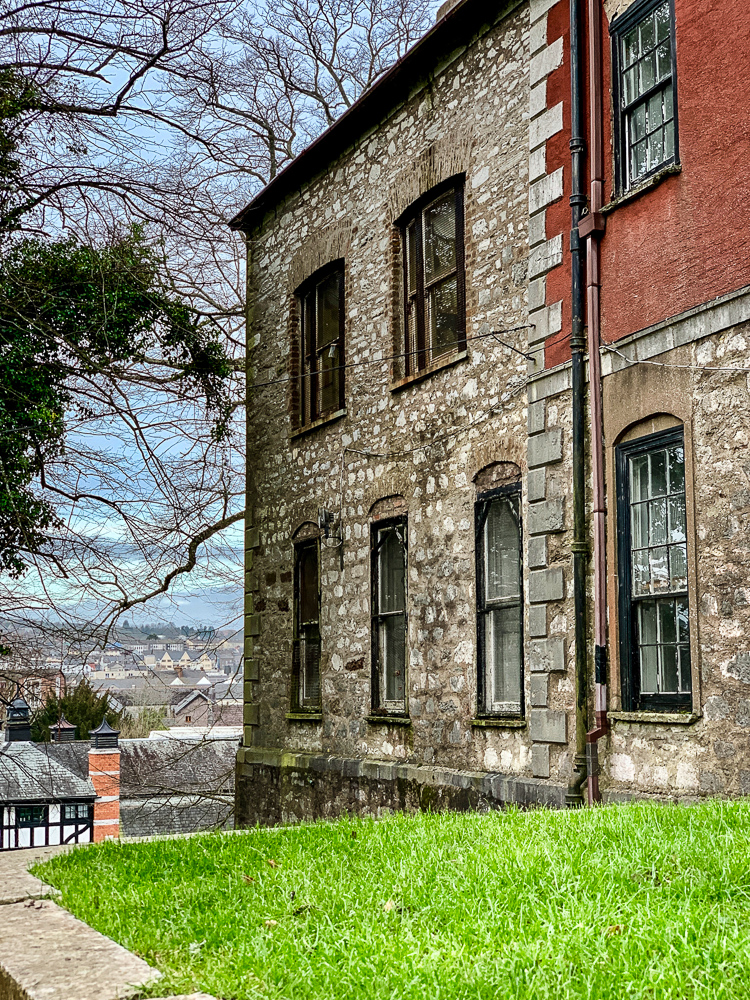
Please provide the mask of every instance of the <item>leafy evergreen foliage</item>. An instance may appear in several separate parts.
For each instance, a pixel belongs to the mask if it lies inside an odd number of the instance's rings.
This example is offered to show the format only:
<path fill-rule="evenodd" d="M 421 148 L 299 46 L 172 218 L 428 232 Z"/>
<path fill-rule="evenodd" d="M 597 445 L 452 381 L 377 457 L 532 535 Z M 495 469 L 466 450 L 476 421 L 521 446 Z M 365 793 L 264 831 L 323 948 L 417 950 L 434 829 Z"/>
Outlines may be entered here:
<path fill-rule="evenodd" d="M 58 698 L 53 692 L 48 696 L 43 707 L 34 717 L 32 723 L 32 740 L 36 742 L 50 742 L 50 727 L 55 725 L 63 715 L 71 723 L 77 726 L 77 739 L 88 739 L 90 731 L 98 727 L 106 715 L 108 723 L 116 729 L 120 729 L 120 714 L 110 709 L 107 693 L 100 694 L 95 691 L 88 681 L 83 680 L 76 688 Z"/>

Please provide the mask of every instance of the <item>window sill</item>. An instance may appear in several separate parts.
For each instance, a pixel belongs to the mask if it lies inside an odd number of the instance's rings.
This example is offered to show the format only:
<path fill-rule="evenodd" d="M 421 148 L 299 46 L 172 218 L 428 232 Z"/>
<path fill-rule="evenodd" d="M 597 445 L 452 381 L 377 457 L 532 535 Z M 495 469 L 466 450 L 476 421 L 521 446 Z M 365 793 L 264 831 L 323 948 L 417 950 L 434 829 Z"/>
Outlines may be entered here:
<path fill-rule="evenodd" d="M 322 722 L 323 718 L 322 713 L 304 712 L 291 712 L 286 714 L 287 721 L 300 722 L 317 723 Z"/>
<path fill-rule="evenodd" d="M 501 717 L 487 717 L 485 718 L 475 718 L 471 720 L 471 726 L 479 728 L 525 728 L 527 724 L 525 718 Z"/>
<path fill-rule="evenodd" d="M 430 377 L 437 372 L 451 367 L 463 361 L 468 359 L 469 355 L 468 351 L 464 349 L 462 351 L 442 356 L 425 368 L 416 373 L 399 380 L 392 382 L 389 386 L 390 391 L 393 393 L 399 392 Z"/>
<path fill-rule="evenodd" d="M 371 724 L 381 725 L 411 726 L 411 719 L 406 716 L 384 715 L 370 715 L 366 717 L 366 721 Z"/>
<path fill-rule="evenodd" d="M 634 187 L 612 199 L 609 203 L 600 209 L 600 213 L 606 216 L 621 206 L 632 201 L 655 188 L 663 181 L 669 177 L 682 173 L 682 166 L 678 163 L 672 163 L 663 168 Z"/>
<path fill-rule="evenodd" d="M 297 429 L 291 432 L 290 439 L 292 441 L 302 437 L 322 427 L 333 423 L 341 419 L 346 416 L 347 412 L 346 408 L 344 408 L 320 418 L 313 422 Z"/>
<path fill-rule="evenodd" d="M 634 712 L 616 711 L 607 713 L 608 720 L 620 722 L 671 725 L 689 725 L 701 718 L 700 714 L 680 712 L 671 713 L 665 712 L 654 712 L 638 711 Z"/>

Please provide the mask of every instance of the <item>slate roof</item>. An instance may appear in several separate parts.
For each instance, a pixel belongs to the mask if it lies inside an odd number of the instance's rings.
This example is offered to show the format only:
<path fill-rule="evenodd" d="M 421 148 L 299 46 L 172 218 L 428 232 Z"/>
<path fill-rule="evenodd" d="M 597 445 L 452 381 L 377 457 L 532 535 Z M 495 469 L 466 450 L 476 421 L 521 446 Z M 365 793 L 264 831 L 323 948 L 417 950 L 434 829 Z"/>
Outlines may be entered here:
<path fill-rule="evenodd" d="M 48 751 L 52 744 L 35 744 L 27 742 L 10 742 L 0 746 L 0 802 L 78 800 L 94 798 L 96 793 L 88 776 L 73 771 Z"/>
<path fill-rule="evenodd" d="M 133 798 L 172 794 L 203 794 L 232 793 L 234 786 L 234 773 L 238 742 L 236 738 L 232 739 L 183 740 L 175 739 L 156 740 L 146 739 L 120 740 L 121 758 L 121 798 Z"/>

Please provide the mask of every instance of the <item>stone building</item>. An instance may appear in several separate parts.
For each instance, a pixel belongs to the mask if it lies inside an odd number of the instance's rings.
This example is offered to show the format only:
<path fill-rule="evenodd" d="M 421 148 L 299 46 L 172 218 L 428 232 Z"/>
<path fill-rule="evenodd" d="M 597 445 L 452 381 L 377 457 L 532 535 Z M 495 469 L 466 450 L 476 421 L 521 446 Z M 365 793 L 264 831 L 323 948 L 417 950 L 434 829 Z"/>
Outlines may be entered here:
<path fill-rule="evenodd" d="M 247 239 L 249 384 L 244 745 L 238 755 L 237 820 L 245 823 L 389 808 L 487 807 L 509 801 L 558 805 L 642 795 L 738 794 L 750 790 L 750 735 L 748 361 L 750 207 L 737 193 L 735 169 L 749 151 L 746 99 L 730 82 L 750 58 L 750 17 L 738 0 L 722 0 L 706 12 L 691 0 L 465 0 L 443 6 L 436 26 L 342 118 L 268 185 L 232 222 Z"/>

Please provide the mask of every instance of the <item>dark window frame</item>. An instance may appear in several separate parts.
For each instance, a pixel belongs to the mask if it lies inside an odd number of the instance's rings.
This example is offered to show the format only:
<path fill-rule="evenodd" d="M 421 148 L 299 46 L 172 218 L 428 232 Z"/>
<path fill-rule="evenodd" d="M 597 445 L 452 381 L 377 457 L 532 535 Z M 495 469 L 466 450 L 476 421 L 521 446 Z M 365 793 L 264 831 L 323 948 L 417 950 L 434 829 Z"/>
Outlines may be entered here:
<path fill-rule="evenodd" d="M 320 661 L 321 651 L 320 618 L 321 614 L 320 563 L 320 538 L 317 536 L 294 543 L 294 561 L 293 584 L 294 591 L 293 606 L 294 619 L 292 689 L 291 705 L 294 712 L 318 714 L 321 709 Z M 305 564 L 303 554 L 311 549 L 315 551 L 316 579 L 315 583 L 317 606 L 317 618 L 302 621 L 301 615 L 302 603 L 301 594 L 302 590 L 301 575 Z M 317 697 L 313 698 L 307 696 L 305 678 L 303 671 L 303 654 L 306 655 L 308 645 L 317 650 Z"/>
<path fill-rule="evenodd" d="M 299 315 L 298 332 L 299 355 L 297 423 L 299 428 L 304 428 L 345 408 L 346 357 L 345 330 L 346 299 L 345 290 L 345 258 L 340 258 L 320 268 L 306 279 L 296 291 Z M 322 348 L 318 347 L 318 322 L 317 301 L 312 325 L 308 323 L 307 303 L 311 295 L 316 295 L 319 287 L 337 273 L 339 278 L 339 327 L 338 338 Z M 338 371 L 338 397 L 335 404 L 325 409 L 321 406 L 321 356 L 335 346 L 337 364 L 333 370 Z"/>
<path fill-rule="evenodd" d="M 374 521 L 371 526 L 370 550 L 371 572 L 371 704 L 373 713 L 398 717 L 408 717 L 408 620 L 408 515 L 401 515 Z M 385 539 L 379 540 L 382 532 L 403 527 L 402 537 L 404 556 L 404 607 L 402 612 L 380 612 L 379 588 L 380 552 Z M 380 669 L 380 625 L 385 618 L 403 614 L 404 624 L 404 694 L 403 703 L 389 703 L 382 691 L 385 682 Z"/>
<path fill-rule="evenodd" d="M 44 827 L 49 825 L 49 806 L 45 804 L 16 805 L 16 825 L 18 829 L 31 829 Z M 28 811 L 32 814 L 28 822 L 21 818 L 21 811 Z M 35 811 L 40 818 L 35 822 L 34 815 Z"/>
<path fill-rule="evenodd" d="M 433 188 L 411 205 L 397 221 L 401 234 L 401 273 L 403 304 L 402 320 L 403 328 L 402 344 L 404 352 L 404 373 L 406 377 L 417 375 L 429 369 L 432 364 L 466 349 L 466 286 L 465 263 L 465 174 L 458 174 Z M 452 190 L 455 191 L 457 311 L 457 339 L 452 349 L 433 356 L 426 326 L 428 288 L 425 283 L 424 252 L 424 213 L 433 204 Z M 415 224 L 416 264 L 416 292 L 410 295 L 408 234 L 411 224 Z M 416 313 L 416 347 L 411 345 L 409 320 L 412 307 Z M 447 281 L 453 275 L 452 271 L 431 283 L 437 285 Z"/>
<path fill-rule="evenodd" d="M 523 523 L 521 514 L 522 492 L 520 483 L 513 483 L 478 494 L 475 505 L 476 622 L 477 646 L 477 718 L 502 718 L 523 719 L 525 714 L 524 630 L 523 626 L 524 610 L 524 596 Z M 486 649 L 485 620 L 491 608 L 487 608 L 485 600 L 485 565 L 483 540 L 486 521 L 492 502 L 498 499 L 515 499 L 519 534 L 519 598 L 518 602 L 519 616 L 520 690 L 520 709 L 516 712 L 494 712 L 488 706 L 486 683 Z"/>
<path fill-rule="evenodd" d="M 626 34 L 666 1 L 664 0 L 640 0 L 612 22 L 609 27 L 612 49 L 612 90 L 614 129 L 614 150 L 616 195 L 625 194 L 669 166 L 680 164 L 677 60 L 676 53 L 676 29 L 674 0 L 666 0 L 670 10 L 671 81 L 673 100 L 674 140 L 674 154 L 669 158 L 665 159 L 642 175 L 631 181 L 629 175 L 630 144 L 627 133 L 630 112 L 642 104 L 646 104 L 653 95 L 664 88 L 664 80 L 658 83 L 631 103 L 627 109 L 623 108 L 621 42 Z"/>
<path fill-rule="evenodd" d="M 683 425 L 625 442 L 616 448 L 618 565 L 617 579 L 618 587 L 620 672 L 623 709 L 627 711 L 643 711 L 684 713 L 692 710 L 694 692 L 640 695 L 640 670 L 636 607 L 639 603 L 684 597 L 690 610 L 690 543 L 687 514 L 688 495 L 687 480 L 687 455 Z M 632 537 L 630 488 L 628 463 L 631 457 L 641 454 L 647 454 L 677 444 L 682 445 L 685 469 L 685 485 L 687 577 L 685 590 L 656 595 L 632 598 Z M 693 639 L 691 630 L 689 636 L 691 663 L 691 690 L 692 686 L 692 667 Z"/>

